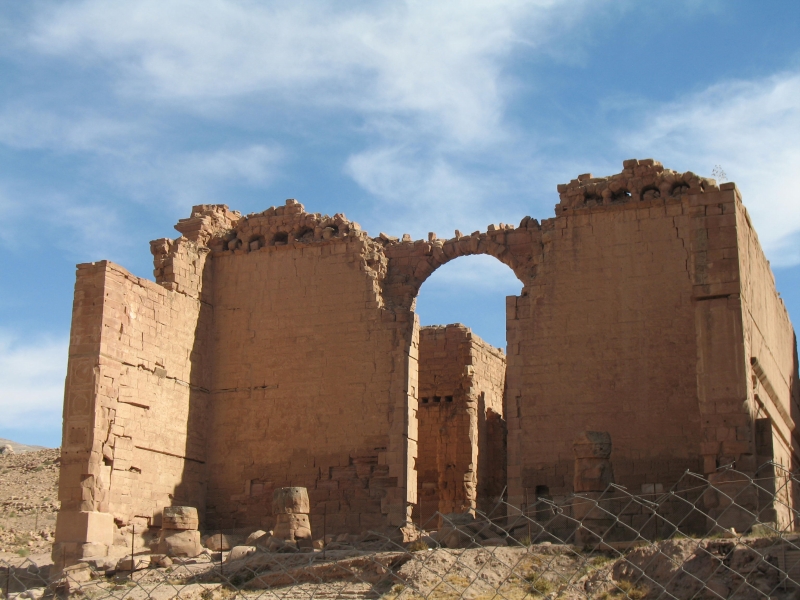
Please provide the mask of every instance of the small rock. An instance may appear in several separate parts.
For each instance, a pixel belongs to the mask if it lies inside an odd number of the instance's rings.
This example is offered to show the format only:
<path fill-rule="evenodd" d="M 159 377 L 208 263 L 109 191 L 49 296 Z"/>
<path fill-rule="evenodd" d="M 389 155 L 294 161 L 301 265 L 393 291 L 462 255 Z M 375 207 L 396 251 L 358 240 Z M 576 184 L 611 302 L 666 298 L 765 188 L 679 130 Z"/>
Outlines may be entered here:
<path fill-rule="evenodd" d="M 233 543 L 229 537 L 222 533 L 218 533 L 206 537 L 203 543 L 205 547 L 213 551 L 228 551 L 233 547 Z"/>
<path fill-rule="evenodd" d="M 78 564 L 63 568 L 63 577 L 69 584 L 82 583 L 87 582 L 91 580 L 93 571 L 91 567 L 84 563 L 78 563 Z"/>
<path fill-rule="evenodd" d="M 257 541 L 257 547 L 258 547 L 269 552 L 276 552 L 283 548 L 287 543 L 283 540 L 275 537 L 271 535 L 265 535 Z"/>
<path fill-rule="evenodd" d="M 164 556 L 158 560 L 156 564 L 160 567 L 167 567 L 172 566 L 173 562 L 171 558 L 167 556 Z"/>
<path fill-rule="evenodd" d="M 256 552 L 257 548 L 254 546 L 247 545 L 243 546 L 236 546 L 232 548 L 225 562 L 230 562 L 244 558 Z"/>
<path fill-rule="evenodd" d="M 6 444 L 1 447 L 0 448 L 0 456 L 8 455 L 12 455 L 16 453 L 15 452 L 13 448 L 10 444 Z"/>
<path fill-rule="evenodd" d="M 318 540 L 313 540 L 312 545 L 313 549 L 317 549 L 320 550 L 324 548 L 325 544 L 324 540 L 320 539 L 316 539 Z"/>
<path fill-rule="evenodd" d="M 267 532 L 262 530 L 257 530 L 249 535 L 246 539 L 244 546 L 251 546 L 255 545 L 256 541 L 263 536 L 267 534 Z"/>
<path fill-rule="evenodd" d="M 116 571 L 121 572 L 130 572 L 144 569 L 150 566 L 151 561 L 150 557 L 126 557 L 119 560 L 116 565 Z"/>

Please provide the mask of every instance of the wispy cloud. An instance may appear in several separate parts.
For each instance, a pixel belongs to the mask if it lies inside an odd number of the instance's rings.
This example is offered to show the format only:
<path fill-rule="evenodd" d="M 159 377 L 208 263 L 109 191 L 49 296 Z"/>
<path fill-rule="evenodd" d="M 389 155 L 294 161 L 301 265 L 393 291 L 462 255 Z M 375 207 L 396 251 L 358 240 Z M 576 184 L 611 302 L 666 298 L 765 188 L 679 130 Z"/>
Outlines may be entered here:
<path fill-rule="evenodd" d="M 142 202 L 168 202 L 177 207 L 183 208 L 196 204 L 219 201 L 225 187 L 229 185 L 241 185 L 263 187 L 272 182 L 285 158 L 283 150 L 277 145 L 254 144 L 241 147 L 229 147 L 207 151 L 162 153 L 154 149 L 150 152 L 138 152 L 115 164 L 111 176 L 117 185 L 127 190 Z"/>
<path fill-rule="evenodd" d="M 3 429 L 33 431 L 47 433 L 55 439 L 59 438 L 61 409 L 63 397 L 68 342 L 66 338 L 43 338 L 32 340 L 24 340 L 8 332 L 0 330 L 0 411 L 3 415 L 2 423 Z"/>
<path fill-rule="evenodd" d="M 800 166 L 800 72 L 787 72 L 759 80 L 723 82 L 712 86 L 700 93 L 666 106 L 654 107 L 630 130 L 619 135 L 618 144 L 642 155 L 654 156 L 673 168 L 695 170 L 708 177 L 716 164 L 722 166 L 729 180 L 735 181 L 742 191 L 744 200 L 755 222 L 762 244 L 773 262 L 783 265 L 800 264 L 800 204 L 797 200 L 796 181 Z"/>
<path fill-rule="evenodd" d="M 359 185 L 382 202 L 368 220 L 378 228 L 398 234 L 407 232 L 416 238 L 424 237 L 427 231 L 433 230 L 443 237 L 452 237 L 456 228 L 467 234 L 474 230 L 485 230 L 489 223 L 520 221 L 526 210 L 521 197 L 514 198 L 514 193 L 525 186 L 519 175 L 525 171 L 515 171 L 518 161 L 512 158 L 503 165 L 492 164 L 473 171 L 456 157 L 443 152 L 416 152 L 394 147 L 385 146 L 351 155 L 344 169 Z"/>
<path fill-rule="evenodd" d="M 500 192 L 511 195 L 521 182 L 512 174 L 530 152 L 529 145 L 506 121 L 507 105 L 523 84 L 512 76 L 507 66 L 516 55 L 551 52 L 554 42 L 566 47 L 563 35 L 594 16 L 607 3 L 582 0 L 485 0 L 429 2 L 414 1 L 347 4 L 332 2 L 277 2 L 266 5 L 248 0 L 214 0 L 201 5 L 185 0 L 105 3 L 99 0 L 85 0 L 41 9 L 24 38 L 28 48 L 54 59 L 102 70 L 120 101 L 128 105 L 148 105 L 148 115 L 180 112 L 211 121 L 243 124 L 241 115 L 270 114 L 262 123 L 247 123 L 273 136 L 284 114 L 301 123 L 305 114 L 338 120 L 363 142 L 341 158 L 344 172 L 371 195 L 378 206 L 391 207 L 406 202 L 407 217 L 390 211 L 371 220 L 379 227 L 396 226 L 415 232 L 422 217 L 435 229 L 483 228 Z M 265 185 L 272 180 L 268 174 L 252 176 L 269 160 L 249 157 L 249 166 L 195 170 L 202 175 L 176 193 L 179 201 L 199 195 L 236 176 Z M 114 172 L 140 196 L 175 192 L 177 188 L 151 171 L 152 160 L 142 159 L 137 175 L 123 160 Z M 203 162 L 177 156 L 159 159 L 181 178 L 183 167 L 201 167 Z M 519 211 L 512 207 L 500 219 L 519 219 Z M 270 149 L 277 142 L 262 139 L 258 143 Z"/>
<path fill-rule="evenodd" d="M 129 147 L 142 135 L 143 124 L 123 121 L 87 111 L 83 111 L 79 114 L 60 113 L 56 107 L 38 108 L 15 103 L 4 106 L 0 113 L 0 143 L 16 149 L 48 149 L 61 153 L 72 152 L 115 153 L 120 151 L 119 144 Z"/>
<path fill-rule="evenodd" d="M 503 105 L 502 59 L 516 48 L 530 48 L 546 41 L 556 28 L 589 3 L 579 0 L 489 0 L 358 4 L 348 8 L 333 2 L 278 2 L 267 5 L 250 1 L 217 0 L 200 5 L 187 0 L 104 3 L 100 0 L 86 0 L 42 10 L 29 40 L 40 52 L 114 65 L 118 89 L 135 96 L 145 95 L 171 102 L 194 103 L 266 93 L 300 105 L 337 105 L 375 113 L 429 115 L 429 125 L 441 126 L 463 141 L 494 135 Z"/>
<path fill-rule="evenodd" d="M 124 223 L 117 207 L 70 195 L 64 192 L 39 189 L 26 181 L 0 182 L 0 244 L 6 245 L 13 252 L 26 252 L 30 243 L 30 229 L 26 226 L 34 215 L 37 220 L 38 234 L 47 241 L 47 248 L 39 246 L 39 250 L 59 250 L 68 256 L 85 258 L 87 249 L 105 256 L 118 254 L 121 248 L 131 243 L 124 234 Z"/>

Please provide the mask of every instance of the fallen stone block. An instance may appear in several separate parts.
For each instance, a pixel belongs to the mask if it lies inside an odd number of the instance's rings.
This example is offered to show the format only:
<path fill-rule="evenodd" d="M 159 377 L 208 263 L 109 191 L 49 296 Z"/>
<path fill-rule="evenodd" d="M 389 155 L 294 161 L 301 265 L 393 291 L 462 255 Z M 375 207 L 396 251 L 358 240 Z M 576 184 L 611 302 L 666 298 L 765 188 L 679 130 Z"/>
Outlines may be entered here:
<path fill-rule="evenodd" d="M 162 530 L 158 545 L 158 553 L 166 555 L 170 557 L 183 557 L 192 558 L 197 556 L 202 553 L 203 548 L 200 542 L 200 535 L 199 531 L 177 530 Z"/>
<path fill-rule="evenodd" d="M 244 546 L 236 546 L 232 548 L 225 562 L 230 562 L 244 558 L 256 552 L 258 548 L 255 546 L 246 545 Z"/>
<path fill-rule="evenodd" d="M 133 557 L 126 557 L 119 560 L 116 565 L 115 570 L 118 572 L 130 572 L 144 569 L 149 567 L 151 563 L 151 557 Z"/>
<path fill-rule="evenodd" d="M 285 541 L 268 534 L 263 536 L 257 540 L 256 545 L 257 548 L 270 552 L 276 552 L 285 545 Z"/>
<path fill-rule="evenodd" d="M 229 551 L 234 545 L 231 539 L 226 534 L 219 533 L 207 536 L 203 541 L 203 545 L 207 548 L 213 551 Z"/>
<path fill-rule="evenodd" d="M 170 557 L 163 554 L 152 554 L 150 557 L 150 564 L 159 567 L 167 567 L 172 566 L 173 562 Z"/>
<path fill-rule="evenodd" d="M 247 536 L 244 546 L 251 546 L 255 545 L 256 541 L 263 536 L 269 533 L 265 531 L 261 530 L 258 530 Z M 271 531 L 269 534 L 271 535 Z"/>

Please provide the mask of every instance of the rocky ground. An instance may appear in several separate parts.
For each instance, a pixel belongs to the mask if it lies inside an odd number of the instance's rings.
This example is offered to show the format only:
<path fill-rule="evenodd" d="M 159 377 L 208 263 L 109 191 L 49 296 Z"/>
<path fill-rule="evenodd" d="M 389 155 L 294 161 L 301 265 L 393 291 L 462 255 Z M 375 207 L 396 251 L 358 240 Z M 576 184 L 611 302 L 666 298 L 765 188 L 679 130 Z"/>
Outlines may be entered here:
<path fill-rule="evenodd" d="M 94 563 L 71 566 L 52 591 L 65 597 L 98 600 L 111 597 L 132 600 L 166 600 L 178 597 L 188 600 L 226 600 L 235 598 L 267 598 L 277 600 L 337 599 L 428 600 L 480 600 L 500 597 L 509 600 L 540 598 L 615 600 L 619 599 L 644 600 L 660 598 L 695 599 L 725 598 L 790 600 L 800 597 L 800 586 L 794 583 L 796 563 L 787 562 L 787 553 L 797 553 L 797 537 L 787 538 L 751 538 L 735 540 L 696 540 L 687 538 L 647 544 L 624 552 L 591 552 L 572 546 L 550 544 L 504 547 L 482 547 L 465 549 L 427 548 L 417 545 L 372 551 L 354 546 L 349 549 L 284 553 L 259 551 L 234 559 L 235 553 L 207 553 L 192 559 L 174 559 L 168 567 L 156 566 L 145 555 L 123 568 L 105 569 Z M 45 592 L 46 575 L 20 569 L 14 572 L 11 598 L 40 598 Z"/>
<path fill-rule="evenodd" d="M 44 449 L 35 451 L 0 455 L 0 560 L 19 557 L 49 555 L 55 528 L 56 514 L 59 506 L 57 495 L 60 449 Z"/>
<path fill-rule="evenodd" d="M 133 600 L 180 598 L 223 600 L 234 597 L 269 597 L 287 600 L 310 598 L 383 598 L 387 600 L 507 598 L 552 598 L 643 599 L 663 597 L 687 598 L 800 599 L 800 536 L 793 534 L 768 537 L 684 538 L 648 543 L 620 551 L 589 552 L 584 548 L 552 544 L 506 546 L 487 539 L 483 548 L 441 548 L 429 537 L 405 546 L 387 541 L 327 543 L 324 550 L 307 548 L 305 552 L 284 548 L 272 552 L 256 546 L 220 551 L 207 542 L 200 557 L 165 561 L 142 548 L 127 567 L 115 557 L 74 566 L 48 588 L 51 544 L 58 507 L 57 490 L 60 450 L 47 449 L 0 456 L 0 597 L 36 599 L 57 589 L 86 598 L 124 597 Z M 244 543 L 244 536 L 231 536 L 230 546 Z"/>

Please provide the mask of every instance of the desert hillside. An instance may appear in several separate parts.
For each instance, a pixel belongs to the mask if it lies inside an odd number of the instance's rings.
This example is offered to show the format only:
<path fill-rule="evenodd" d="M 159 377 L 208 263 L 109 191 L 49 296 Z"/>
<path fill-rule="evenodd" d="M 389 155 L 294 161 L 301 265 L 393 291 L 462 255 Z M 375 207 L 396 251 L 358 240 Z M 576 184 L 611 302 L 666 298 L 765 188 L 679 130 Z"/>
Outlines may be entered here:
<path fill-rule="evenodd" d="M 15 454 L 0 455 L 0 560 L 12 556 L 16 557 L 49 553 L 54 533 L 56 515 L 58 508 L 57 492 L 60 456 L 60 449 L 45 449 L 19 452 L 15 446 Z"/>

